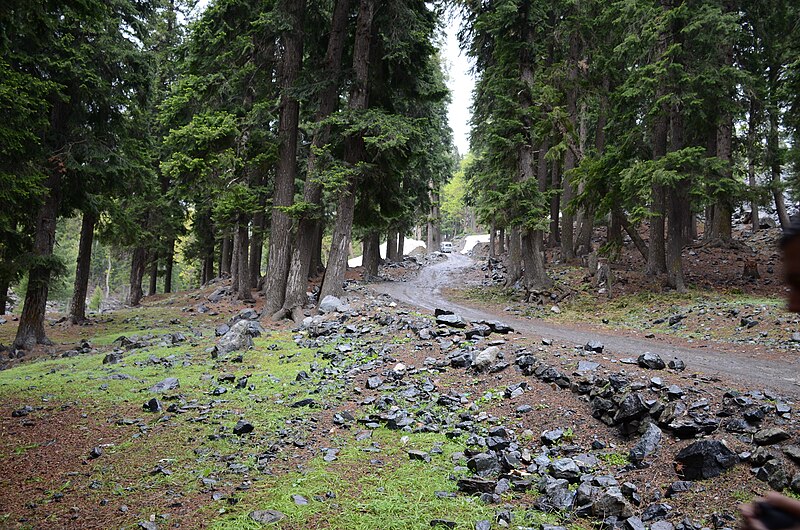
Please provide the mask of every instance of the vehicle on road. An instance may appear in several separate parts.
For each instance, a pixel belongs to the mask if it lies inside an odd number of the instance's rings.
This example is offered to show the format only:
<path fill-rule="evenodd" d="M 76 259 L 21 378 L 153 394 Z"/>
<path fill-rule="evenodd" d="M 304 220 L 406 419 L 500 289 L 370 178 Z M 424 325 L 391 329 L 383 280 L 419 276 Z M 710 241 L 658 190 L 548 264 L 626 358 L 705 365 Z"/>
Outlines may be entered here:
<path fill-rule="evenodd" d="M 451 253 L 453 250 L 453 243 L 448 241 L 445 241 L 441 243 L 440 248 L 441 252 L 446 253 Z"/>

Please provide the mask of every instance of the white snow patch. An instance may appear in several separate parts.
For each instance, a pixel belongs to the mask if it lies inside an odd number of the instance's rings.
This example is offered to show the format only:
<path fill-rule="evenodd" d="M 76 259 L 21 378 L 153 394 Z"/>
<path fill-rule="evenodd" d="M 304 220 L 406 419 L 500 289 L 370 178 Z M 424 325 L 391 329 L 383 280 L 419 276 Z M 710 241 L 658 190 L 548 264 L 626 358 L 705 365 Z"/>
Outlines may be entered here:
<path fill-rule="evenodd" d="M 408 255 L 419 247 L 426 248 L 426 242 L 408 238 L 404 238 L 403 255 Z M 363 256 L 358 256 L 348 260 L 348 267 L 358 267 L 362 265 L 363 260 Z M 379 250 L 381 258 L 385 259 L 386 253 L 387 243 L 385 242 L 380 245 Z"/>
<path fill-rule="evenodd" d="M 479 235 L 471 235 L 465 237 L 465 245 L 461 252 L 463 254 L 467 254 L 479 243 L 487 243 L 491 240 L 489 234 L 481 234 Z"/>

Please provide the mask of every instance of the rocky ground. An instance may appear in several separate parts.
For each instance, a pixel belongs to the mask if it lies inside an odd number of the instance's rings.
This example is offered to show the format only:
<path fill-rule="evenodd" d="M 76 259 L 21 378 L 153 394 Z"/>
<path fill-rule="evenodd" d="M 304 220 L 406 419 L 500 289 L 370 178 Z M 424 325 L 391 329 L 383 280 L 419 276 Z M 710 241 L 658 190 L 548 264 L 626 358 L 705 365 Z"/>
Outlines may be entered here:
<path fill-rule="evenodd" d="M 764 385 L 711 373 L 657 346 L 672 341 L 718 342 L 734 349 L 786 347 L 783 354 L 794 351 L 790 336 L 796 322 L 776 305 L 753 317 L 762 329 L 781 318 L 766 337 L 754 335 L 755 345 L 725 337 L 689 338 L 689 324 L 707 317 L 727 323 L 745 316 L 728 317 L 724 309 L 740 300 L 729 296 L 707 304 L 708 312 L 667 310 L 663 302 L 651 320 L 626 328 L 627 333 L 655 334 L 653 353 L 622 351 L 600 333 L 616 324 L 584 320 L 580 340 L 527 331 L 537 317 L 516 302 L 495 298 L 480 302 L 485 313 L 497 305 L 499 318 L 472 318 L 473 313 L 424 307 L 427 294 L 416 297 L 423 307 L 403 303 L 370 287 L 351 282 L 346 300 L 326 300 L 324 313 L 307 319 L 300 327 L 258 321 L 259 303 L 244 309 L 231 301 L 223 283 L 199 292 L 151 299 L 140 309 L 119 311 L 83 328 L 52 321 L 49 330 L 57 345 L 19 359 L 5 359 L 0 376 L 0 525 L 5 528 L 483 528 L 611 528 L 668 530 L 736 527 L 737 505 L 773 488 L 794 495 L 800 491 L 796 386 Z M 422 267 L 413 261 L 383 271 L 399 280 L 389 285 L 413 287 L 413 279 L 446 260 L 439 256 Z M 561 314 L 544 308 L 551 323 L 583 321 L 583 314 L 569 309 L 578 299 L 561 303 Z M 0 325 L 0 342 L 11 342 L 14 320 Z M 466 276 L 481 283 L 487 274 L 478 263 Z M 668 322 L 672 314 L 686 314 L 676 325 Z"/>

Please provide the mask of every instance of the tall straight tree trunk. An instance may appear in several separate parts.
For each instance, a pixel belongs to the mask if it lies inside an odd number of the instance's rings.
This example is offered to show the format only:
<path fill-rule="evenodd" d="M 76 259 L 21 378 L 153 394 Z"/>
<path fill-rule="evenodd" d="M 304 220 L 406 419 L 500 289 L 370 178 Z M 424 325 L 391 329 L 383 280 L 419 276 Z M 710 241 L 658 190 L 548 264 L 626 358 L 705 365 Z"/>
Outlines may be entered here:
<path fill-rule="evenodd" d="M 580 256 L 584 256 L 593 251 L 591 242 L 594 229 L 594 221 L 595 209 L 594 204 L 590 203 L 583 206 L 579 211 L 578 231 L 575 243 L 576 255 Z M 581 159 L 586 150 L 586 140 L 588 133 L 586 104 L 581 105 L 579 125 L 579 131 L 580 147 L 579 152 Z M 585 184 L 582 182 L 578 189 L 581 194 L 585 191 Z M 598 144 L 598 152 L 603 153 L 604 145 Z M 596 139 L 604 138 L 603 134 Z"/>
<path fill-rule="evenodd" d="M 379 248 L 380 244 L 380 234 L 376 231 L 371 231 L 364 237 L 363 244 L 362 263 L 364 268 L 363 277 L 364 281 L 369 281 L 373 278 L 377 277 L 380 258 Z"/>
<path fill-rule="evenodd" d="M 664 186 L 654 182 L 651 188 L 652 196 L 651 209 L 652 213 L 650 218 L 649 229 L 648 257 L 645 271 L 647 275 L 658 275 L 666 272 L 665 237 L 665 193 Z M 655 118 L 653 128 L 653 159 L 657 160 L 666 155 L 668 126 L 666 112 Z"/>
<path fill-rule="evenodd" d="M 609 260 L 613 263 L 617 261 L 621 253 L 623 246 L 623 236 L 622 232 L 623 228 L 621 217 L 624 215 L 619 208 L 614 207 L 610 213 L 607 235 L 607 244 L 613 250 Z"/>
<path fill-rule="evenodd" d="M 128 305 L 135 307 L 140 305 L 143 294 L 142 285 L 142 281 L 145 273 L 147 253 L 144 247 L 136 247 L 133 252 L 131 261 L 130 280 L 130 290 L 128 300 Z"/>
<path fill-rule="evenodd" d="M 322 257 L 322 252 L 324 232 L 322 221 L 317 221 L 314 231 L 314 235 L 312 241 L 312 246 L 311 259 L 309 264 L 309 268 L 307 272 L 308 277 L 314 276 L 321 272 L 323 272 L 325 268 Z"/>
<path fill-rule="evenodd" d="M 253 222 L 252 233 L 250 239 L 249 260 L 249 282 L 252 290 L 257 287 L 260 276 L 261 263 L 263 254 L 263 238 L 266 220 L 263 208 L 253 215 Z"/>
<path fill-rule="evenodd" d="M 505 252 L 505 228 L 501 227 L 498 232 L 497 240 L 498 244 L 498 255 L 503 255 Z"/>
<path fill-rule="evenodd" d="M 768 109 L 769 121 L 769 128 L 767 146 L 767 153 L 770 169 L 770 185 L 781 227 L 784 231 L 789 227 L 790 221 L 785 204 L 783 193 L 783 185 L 781 181 L 781 174 L 782 166 L 780 156 L 779 146 L 778 111 L 775 109 Z"/>
<path fill-rule="evenodd" d="M 747 142 L 748 182 L 750 188 L 751 206 L 751 215 L 752 231 L 755 232 L 759 230 L 760 226 L 758 193 L 756 175 L 757 144 L 759 104 L 755 97 L 751 97 L 750 100 L 748 121 Z"/>
<path fill-rule="evenodd" d="M 669 235 L 667 239 L 666 256 L 668 279 L 668 285 L 682 293 L 686 291 L 686 287 L 683 273 L 682 260 L 682 250 L 688 240 L 690 210 L 689 191 L 691 184 L 686 176 L 669 189 L 668 206 L 668 223 Z M 679 151 L 683 146 L 683 118 L 680 107 L 676 105 L 672 112 L 672 140 L 671 151 Z"/>
<path fill-rule="evenodd" d="M 341 195 L 339 199 L 331 249 L 329 256 L 326 272 L 320 292 L 319 301 L 323 300 L 328 295 L 340 295 L 343 290 L 342 285 L 346 271 L 349 245 L 350 245 L 355 204 L 355 196 L 358 176 L 351 176 L 347 187 Z M 375 0 L 361 0 L 356 26 L 353 56 L 354 81 L 351 90 L 348 106 L 351 111 L 365 110 L 368 106 L 369 81 L 369 63 Z M 365 157 L 365 148 L 362 134 L 351 134 L 344 140 L 344 163 L 354 169 Z"/>
<path fill-rule="evenodd" d="M 576 167 L 577 153 L 577 147 L 574 141 L 569 141 L 565 152 L 562 183 L 563 191 L 560 203 L 562 217 L 560 238 L 562 259 L 567 261 L 575 258 L 574 229 L 575 216 L 570 209 L 570 203 L 574 197 L 574 190 L 570 179 L 570 171 Z M 569 66 L 567 74 L 568 86 L 566 93 L 566 100 L 567 112 L 571 126 L 570 136 L 574 134 L 577 129 L 578 119 L 577 105 L 578 91 L 577 81 L 578 75 L 578 62 L 580 46 L 578 32 L 572 32 L 569 37 Z"/>
<path fill-rule="evenodd" d="M 74 286 L 73 295 L 70 305 L 69 317 L 72 324 L 82 324 L 86 319 L 86 301 L 90 271 L 92 246 L 93 242 L 95 225 L 97 221 L 97 216 L 92 212 L 84 212 L 82 220 Z"/>
<path fill-rule="evenodd" d="M 281 209 L 292 205 L 294 196 L 294 183 L 297 170 L 297 150 L 299 115 L 299 102 L 292 92 L 300 73 L 303 54 L 303 20 L 306 0 L 283 0 L 283 10 L 286 16 L 289 29 L 283 32 L 282 37 L 284 50 L 282 59 L 280 84 L 281 96 L 280 114 L 278 130 L 278 158 L 274 183 L 273 208 L 271 213 L 269 255 L 264 293 L 264 314 L 272 315 L 282 308 L 285 300 L 288 274 L 292 249 L 290 240 L 292 219 Z"/>
<path fill-rule="evenodd" d="M 174 264 L 174 254 L 175 240 L 173 237 L 168 243 L 166 256 L 165 257 L 165 270 L 164 289 L 164 293 L 172 293 L 172 280 Z"/>
<path fill-rule="evenodd" d="M 716 157 L 725 164 L 723 179 L 732 179 L 733 175 L 732 145 L 733 131 L 733 120 L 731 114 L 727 113 L 722 116 L 716 131 Z M 713 221 L 710 238 L 712 240 L 718 240 L 722 243 L 732 243 L 732 204 L 728 195 L 719 198 L 713 207 Z"/>
<path fill-rule="evenodd" d="M 398 233 L 398 261 L 403 261 L 404 255 L 404 245 L 405 237 L 404 233 L 401 229 Z"/>
<path fill-rule="evenodd" d="M 225 235 L 222 240 L 220 254 L 220 261 L 219 266 L 220 276 L 231 274 L 231 269 L 233 253 L 232 251 L 233 245 L 232 239 L 227 235 Z"/>
<path fill-rule="evenodd" d="M 551 198 L 550 207 L 550 224 L 548 240 L 548 246 L 554 248 L 559 246 L 560 240 L 560 222 L 559 218 L 560 206 L 560 195 L 554 193 Z M 561 188 L 561 176 L 559 170 L 559 164 L 554 164 L 551 173 L 551 186 L 553 190 Z"/>
<path fill-rule="evenodd" d="M 233 237 L 231 268 L 231 290 L 235 298 L 238 296 L 240 279 L 239 270 L 239 264 L 241 241 L 237 223 L 233 229 L 234 236 Z"/>
<path fill-rule="evenodd" d="M 387 239 L 386 258 L 387 262 L 398 262 L 398 232 L 395 228 L 390 228 L 387 232 Z"/>
<path fill-rule="evenodd" d="M 430 212 L 428 217 L 427 230 L 427 252 L 432 252 L 439 251 L 441 247 L 440 212 L 439 201 L 439 190 L 434 188 L 435 184 L 431 180 L 429 183 L 431 203 Z"/>
<path fill-rule="evenodd" d="M 492 220 L 490 225 L 489 242 L 489 257 L 493 259 L 496 255 L 496 232 L 497 234 L 496 224 L 494 220 Z"/>
<path fill-rule="evenodd" d="M 509 243 L 509 253 L 507 263 L 507 271 L 505 283 L 505 287 L 512 287 L 522 276 L 522 263 L 521 244 L 520 231 L 519 227 L 512 227 L 510 232 Z"/>
<path fill-rule="evenodd" d="M 156 251 L 152 251 L 152 259 L 150 265 L 150 270 L 148 292 L 148 296 L 152 296 L 156 294 L 157 290 L 158 264 L 158 255 Z"/>
<path fill-rule="evenodd" d="M 238 257 L 237 261 L 238 267 L 238 280 L 237 299 L 245 301 L 252 301 L 251 286 L 250 282 L 249 259 L 248 253 L 249 249 L 249 236 L 248 217 L 245 213 L 239 216 L 238 229 Z"/>
<path fill-rule="evenodd" d="M 282 308 L 273 315 L 275 319 L 290 316 L 298 323 L 303 317 L 302 306 L 307 302 L 306 295 L 309 275 L 316 270 L 321 263 L 321 225 L 320 205 L 322 198 L 322 186 L 315 177 L 319 172 L 321 163 L 317 151 L 322 148 L 329 142 L 331 125 L 325 124 L 320 126 L 314 135 L 307 163 L 307 174 L 304 190 L 304 203 L 314 205 L 313 211 L 304 213 L 299 219 L 295 246 L 287 278 L 285 297 Z M 350 0 L 337 0 L 333 14 L 325 61 L 326 84 L 319 97 L 320 102 L 315 118 L 315 123 L 320 124 L 333 113 L 337 106 L 339 91 L 339 80 L 350 5 Z"/>
<path fill-rule="evenodd" d="M 4 277 L 0 277 L 0 315 L 5 315 L 7 310 L 8 296 L 9 289 L 10 283 L 8 279 Z"/>
<path fill-rule="evenodd" d="M 46 336 L 44 328 L 44 319 L 52 269 L 43 262 L 29 269 L 29 277 L 25 300 L 14 344 L 16 348 L 28 350 L 32 348 L 37 344 L 51 344 Z M 46 184 L 47 194 L 37 214 L 33 250 L 36 257 L 42 259 L 51 258 L 54 247 L 58 209 L 61 201 L 62 169 L 61 160 L 52 160 L 55 166 L 51 171 Z"/>

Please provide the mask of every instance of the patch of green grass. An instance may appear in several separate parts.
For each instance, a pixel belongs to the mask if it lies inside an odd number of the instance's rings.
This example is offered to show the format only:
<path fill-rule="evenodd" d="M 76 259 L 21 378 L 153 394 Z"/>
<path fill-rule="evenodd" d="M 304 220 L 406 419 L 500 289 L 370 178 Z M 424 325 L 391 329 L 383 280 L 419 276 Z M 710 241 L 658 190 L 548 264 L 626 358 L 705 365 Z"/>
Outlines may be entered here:
<path fill-rule="evenodd" d="M 598 455 L 599 459 L 608 465 L 615 466 L 624 466 L 630 463 L 629 459 L 627 455 L 622 453 L 615 452 L 613 453 L 605 453 Z"/>
<path fill-rule="evenodd" d="M 391 529 L 428 528 L 432 519 L 446 519 L 456 522 L 456 528 L 464 529 L 473 528 L 477 520 L 493 520 L 495 507 L 481 503 L 476 498 L 462 495 L 451 498 L 439 498 L 436 491 L 455 492 L 455 482 L 448 479 L 453 470 L 452 454 L 463 449 L 463 444 L 436 433 L 406 435 L 378 428 L 369 440 L 361 443 L 341 440 L 330 445 L 342 448 L 335 463 L 326 463 L 319 457 L 308 463 L 304 471 L 288 475 L 268 484 L 264 483 L 228 513 L 221 516 L 210 527 L 216 530 L 244 530 L 260 528 L 247 517 L 253 509 L 275 509 L 287 515 L 286 524 L 294 528 L 321 527 L 335 529 Z M 435 446 L 441 447 L 442 454 L 432 454 L 430 463 L 409 460 L 406 452 L 411 449 L 429 451 Z M 296 506 L 290 497 L 297 494 L 309 499 L 309 505 Z M 361 449 L 373 443 L 382 449 L 380 453 L 364 453 Z M 314 500 L 314 496 L 324 495 L 328 491 L 335 492 L 335 498 L 322 501 Z M 365 464 L 365 459 L 380 459 L 384 465 Z M 525 515 L 518 511 L 516 520 L 523 520 Z"/>

